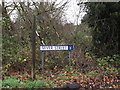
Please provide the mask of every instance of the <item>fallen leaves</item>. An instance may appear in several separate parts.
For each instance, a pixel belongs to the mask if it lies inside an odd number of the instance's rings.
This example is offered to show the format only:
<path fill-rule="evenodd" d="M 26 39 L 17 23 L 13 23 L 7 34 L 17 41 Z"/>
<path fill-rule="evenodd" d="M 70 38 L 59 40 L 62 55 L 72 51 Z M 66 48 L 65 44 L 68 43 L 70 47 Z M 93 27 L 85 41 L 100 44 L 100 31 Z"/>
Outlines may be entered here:
<path fill-rule="evenodd" d="M 119 88 L 120 86 L 120 76 L 118 75 L 106 75 L 103 73 L 94 73 L 94 72 L 87 74 L 82 74 L 79 72 L 75 72 L 71 71 L 73 72 L 60 71 L 56 73 L 52 73 L 52 71 L 44 71 L 47 73 L 43 74 L 36 74 L 36 79 L 48 83 L 48 86 L 53 87 L 60 87 L 66 84 L 73 83 L 79 83 L 80 86 L 84 88 Z M 12 72 L 10 77 L 15 77 L 19 80 L 24 82 L 28 80 L 28 82 L 30 77 L 32 77 L 28 74 L 21 74 L 21 72 L 14 72 L 13 74 Z M 47 74 L 48 72 L 48 76 Z"/>

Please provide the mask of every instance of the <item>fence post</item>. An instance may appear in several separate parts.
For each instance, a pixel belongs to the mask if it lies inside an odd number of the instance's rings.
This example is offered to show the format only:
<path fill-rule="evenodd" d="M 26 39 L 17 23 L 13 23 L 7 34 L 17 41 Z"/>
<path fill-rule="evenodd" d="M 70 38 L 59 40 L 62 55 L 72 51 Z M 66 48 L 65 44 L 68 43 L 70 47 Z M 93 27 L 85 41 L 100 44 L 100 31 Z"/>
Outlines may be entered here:
<path fill-rule="evenodd" d="M 36 18 L 34 14 L 33 24 L 32 37 L 32 73 L 31 71 L 32 80 L 36 79 L 35 78 L 35 69 L 36 71 L 35 67 L 36 55 L 36 32 L 35 34 L 36 28 Z"/>

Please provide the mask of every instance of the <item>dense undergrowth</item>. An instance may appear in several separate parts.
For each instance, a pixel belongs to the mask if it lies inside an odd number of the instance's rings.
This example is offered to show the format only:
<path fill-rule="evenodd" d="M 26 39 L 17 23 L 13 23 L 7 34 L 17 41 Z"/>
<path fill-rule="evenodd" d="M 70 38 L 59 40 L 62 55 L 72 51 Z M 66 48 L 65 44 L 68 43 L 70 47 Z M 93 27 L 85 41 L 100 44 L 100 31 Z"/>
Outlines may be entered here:
<path fill-rule="evenodd" d="M 98 58 L 97 60 L 97 64 L 98 64 L 97 68 L 93 70 L 86 73 L 83 73 L 78 70 L 80 69 L 75 69 L 73 68 L 69 69 L 69 67 L 67 67 L 61 70 L 62 69 L 54 70 L 45 70 L 44 74 L 40 73 L 41 72 L 36 72 L 36 80 L 32 81 L 30 73 L 24 71 L 20 71 L 13 69 L 15 70 L 10 70 L 13 72 L 6 71 L 8 70 L 2 70 L 2 74 L 3 76 L 1 80 L 2 82 L 2 88 L 58 88 L 66 84 L 71 83 L 78 83 L 81 87 L 82 88 L 119 88 L 120 86 L 120 75 L 119 60 L 119 56 L 117 55 L 112 56 L 114 57 L 106 56 L 108 57 Z M 8 67 L 7 67 L 4 69 L 9 68 L 9 64 Z M 25 62 L 24 60 L 23 62 Z"/>

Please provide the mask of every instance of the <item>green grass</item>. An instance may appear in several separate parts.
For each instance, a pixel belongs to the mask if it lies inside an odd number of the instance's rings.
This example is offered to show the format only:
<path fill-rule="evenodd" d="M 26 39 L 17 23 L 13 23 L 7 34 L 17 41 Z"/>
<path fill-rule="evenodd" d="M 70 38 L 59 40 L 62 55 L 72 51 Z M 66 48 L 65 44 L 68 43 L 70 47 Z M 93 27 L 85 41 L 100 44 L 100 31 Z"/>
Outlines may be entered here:
<path fill-rule="evenodd" d="M 72 75 L 74 78 L 80 76 L 78 74 L 74 74 Z"/>
<path fill-rule="evenodd" d="M 98 74 L 99 73 L 94 72 L 92 73 L 87 73 L 86 76 L 94 76 Z"/>
<path fill-rule="evenodd" d="M 44 82 L 40 80 L 31 81 L 27 80 L 27 82 L 22 81 L 17 79 L 18 78 L 12 77 L 13 78 L 9 77 L 4 77 L 4 80 L 2 82 L 2 88 L 47 88 L 52 87 L 50 88 L 55 87 L 52 83 L 48 82 L 50 83 L 46 82 L 48 81 Z"/>
<path fill-rule="evenodd" d="M 69 78 L 65 76 L 60 76 L 56 79 L 59 80 L 69 80 Z"/>

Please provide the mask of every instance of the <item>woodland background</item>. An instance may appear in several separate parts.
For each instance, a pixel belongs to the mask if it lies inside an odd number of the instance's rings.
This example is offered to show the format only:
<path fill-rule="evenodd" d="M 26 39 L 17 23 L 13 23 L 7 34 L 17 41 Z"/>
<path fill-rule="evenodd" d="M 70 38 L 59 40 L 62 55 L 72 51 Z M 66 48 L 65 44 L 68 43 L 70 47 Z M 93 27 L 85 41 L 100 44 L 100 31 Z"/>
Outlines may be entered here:
<path fill-rule="evenodd" d="M 120 17 L 120 2 L 85 2 L 87 3 L 82 2 L 78 2 L 78 6 L 80 7 L 79 11 L 80 13 L 84 10 L 87 14 L 83 18 L 81 24 L 68 23 L 65 19 L 61 18 L 66 14 L 64 12 L 67 8 L 68 1 L 65 2 L 61 1 L 62 4 L 55 5 L 55 2 L 18 2 L 8 3 L 2 2 L 2 6 L 1 4 L 0 7 L 2 10 L 2 19 L 0 22 L 2 28 L 2 74 L 3 88 L 16 87 L 20 87 L 24 88 L 29 87 L 33 84 L 33 87 L 58 87 L 69 82 L 70 83 L 76 82 L 81 84 L 82 87 L 89 87 L 89 85 L 84 83 L 88 83 L 93 87 L 102 85 L 104 86 L 107 81 L 111 83 L 115 81 L 115 82 L 119 83 L 120 79 L 119 74 L 120 76 Z M 72 66 L 70 72 L 68 65 L 68 51 L 45 51 L 45 73 L 41 75 L 41 51 L 38 49 L 41 44 L 41 40 L 47 45 L 73 45 L 74 49 L 71 52 L 71 64 Z M 31 35 L 32 37 L 33 24 L 33 20 L 34 14 L 36 16 L 42 16 L 40 21 L 37 17 L 36 23 L 36 29 L 40 37 L 36 37 L 36 72 L 35 70 L 37 80 L 44 81 L 48 81 L 48 76 L 50 80 L 46 84 L 42 82 L 36 81 L 38 84 L 38 86 L 32 82 L 29 81 L 30 80 L 32 64 L 32 40 Z M 16 9 L 17 18 L 14 22 L 10 18 L 11 13 Z M 107 87 L 118 88 L 119 85 L 114 84 Z M 22 80 L 24 84 L 23 87 L 18 80 Z M 11 85 L 10 83 L 12 79 L 16 84 Z M 23 80 L 27 80 L 32 84 L 28 84 Z M 90 80 L 96 82 L 92 84 L 90 83 Z M 57 80 L 57 83 L 53 82 Z M 82 82 L 81 80 L 85 81 L 87 82 Z M 14 76 L 18 79 L 12 77 Z M 62 76 L 55 76 L 60 75 Z M 98 80 L 97 82 L 96 77 Z M 78 80 L 80 81 L 75 81 Z"/>

